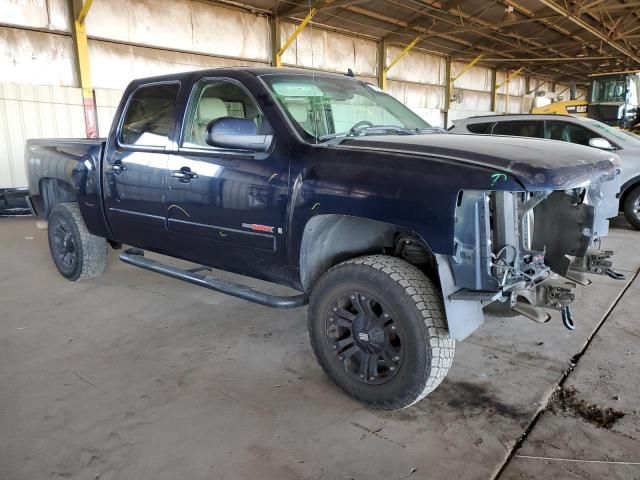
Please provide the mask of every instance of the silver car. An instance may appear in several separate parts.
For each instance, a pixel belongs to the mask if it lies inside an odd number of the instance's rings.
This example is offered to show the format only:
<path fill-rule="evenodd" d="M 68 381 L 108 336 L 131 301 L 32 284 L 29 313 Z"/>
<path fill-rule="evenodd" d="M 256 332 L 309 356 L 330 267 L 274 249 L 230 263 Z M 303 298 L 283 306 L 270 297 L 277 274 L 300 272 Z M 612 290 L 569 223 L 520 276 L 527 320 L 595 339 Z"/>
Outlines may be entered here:
<path fill-rule="evenodd" d="M 449 132 L 457 134 L 481 134 L 522 136 L 562 141 L 586 145 L 605 150 L 614 150 L 622 160 L 620 207 L 630 224 L 640 231 L 640 136 L 611 127 L 601 122 L 587 118 L 561 115 L 519 114 L 517 115 L 498 115 L 474 117 L 455 121 Z"/>

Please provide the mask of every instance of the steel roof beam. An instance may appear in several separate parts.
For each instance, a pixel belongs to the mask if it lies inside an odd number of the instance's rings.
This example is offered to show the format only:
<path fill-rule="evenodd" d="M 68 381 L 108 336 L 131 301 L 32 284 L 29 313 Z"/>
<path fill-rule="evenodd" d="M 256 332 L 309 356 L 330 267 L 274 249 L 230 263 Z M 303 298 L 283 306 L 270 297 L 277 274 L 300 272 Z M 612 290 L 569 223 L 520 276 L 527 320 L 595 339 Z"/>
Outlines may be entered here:
<path fill-rule="evenodd" d="M 278 12 L 278 15 L 282 17 L 294 17 L 300 15 L 309 13 L 310 9 L 314 8 L 317 10 L 327 11 L 338 8 L 341 8 L 358 3 L 361 3 L 368 0 L 325 0 L 316 2 L 310 5 L 298 4 L 300 5 L 294 5 L 287 9 Z"/>
<path fill-rule="evenodd" d="M 596 37 L 608 45 L 632 59 L 636 62 L 640 63 L 640 57 L 625 47 L 612 40 L 605 34 L 590 25 L 553 1 L 549 0 L 538 0 L 543 4 L 566 18 L 573 23 L 579 26 L 584 30 Z"/>

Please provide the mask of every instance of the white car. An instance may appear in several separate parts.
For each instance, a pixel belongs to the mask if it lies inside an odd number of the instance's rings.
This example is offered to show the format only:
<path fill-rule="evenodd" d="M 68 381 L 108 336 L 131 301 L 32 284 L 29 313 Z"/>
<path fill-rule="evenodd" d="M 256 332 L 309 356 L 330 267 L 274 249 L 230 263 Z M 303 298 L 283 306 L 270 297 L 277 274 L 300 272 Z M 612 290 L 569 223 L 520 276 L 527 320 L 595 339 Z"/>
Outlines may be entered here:
<path fill-rule="evenodd" d="M 640 136 L 607 125 L 593 119 L 563 115 L 517 114 L 515 115 L 497 115 L 473 117 L 455 121 L 449 132 L 456 134 L 477 134 L 522 136 L 581 144 L 605 150 L 613 150 L 622 160 L 620 207 L 631 225 L 640 231 Z"/>

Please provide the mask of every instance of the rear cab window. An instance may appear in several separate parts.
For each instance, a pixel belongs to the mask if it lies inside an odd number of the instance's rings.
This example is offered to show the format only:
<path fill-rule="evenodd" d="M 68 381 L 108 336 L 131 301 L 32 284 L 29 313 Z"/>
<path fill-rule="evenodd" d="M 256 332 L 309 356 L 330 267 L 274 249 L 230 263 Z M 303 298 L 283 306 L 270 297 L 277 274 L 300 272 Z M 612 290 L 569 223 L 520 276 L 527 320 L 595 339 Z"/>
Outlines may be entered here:
<path fill-rule="evenodd" d="M 127 104 L 118 137 L 119 144 L 140 147 L 166 147 L 180 87 L 179 83 L 161 83 L 141 86 L 133 92 Z"/>

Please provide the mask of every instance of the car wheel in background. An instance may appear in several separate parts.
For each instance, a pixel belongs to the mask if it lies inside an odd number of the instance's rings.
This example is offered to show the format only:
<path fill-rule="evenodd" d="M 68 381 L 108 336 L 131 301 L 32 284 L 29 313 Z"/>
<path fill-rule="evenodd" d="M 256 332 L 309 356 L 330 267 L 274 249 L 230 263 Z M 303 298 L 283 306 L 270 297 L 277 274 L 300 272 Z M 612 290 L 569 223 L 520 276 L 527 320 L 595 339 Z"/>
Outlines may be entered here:
<path fill-rule="evenodd" d="M 633 227 L 640 230 L 640 186 L 636 186 L 625 196 L 625 200 L 623 206 L 622 204 L 624 214 L 626 218 Z"/>

